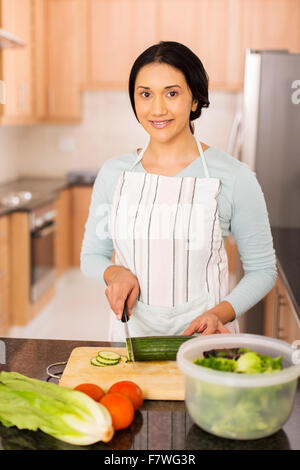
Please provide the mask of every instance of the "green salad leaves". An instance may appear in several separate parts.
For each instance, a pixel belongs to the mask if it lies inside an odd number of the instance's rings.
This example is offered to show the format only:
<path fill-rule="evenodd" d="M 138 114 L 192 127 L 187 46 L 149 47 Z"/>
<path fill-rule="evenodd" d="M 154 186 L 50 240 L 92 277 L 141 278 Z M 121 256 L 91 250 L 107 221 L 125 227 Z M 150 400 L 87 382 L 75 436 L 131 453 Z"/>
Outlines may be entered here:
<path fill-rule="evenodd" d="M 99 441 L 108 442 L 113 436 L 114 432 L 111 417 L 107 409 L 82 392 L 61 387 L 55 384 L 27 377 L 15 372 L 9 372 L 1 371 L 0 376 L 0 422 L 7 427 L 15 426 L 19 429 L 26 429 L 35 431 L 38 429 L 62 441 L 78 445 L 88 445 Z"/>
<path fill-rule="evenodd" d="M 267 355 L 257 353 L 247 348 L 232 348 L 230 349 L 225 349 L 206 351 L 203 358 L 198 358 L 194 360 L 194 364 L 216 370 L 246 374 L 267 373 L 273 372 L 282 369 L 282 357 L 273 358 Z"/>
<path fill-rule="evenodd" d="M 287 420 L 291 412 L 297 386 L 297 379 L 291 380 L 285 383 L 271 384 L 260 384 L 252 374 L 274 374 L 282 369 L 282 357 L 271 357 L 267 355 L 258 353 L 247 348 L 235 348 L 231 349 L 217 349 L 204 352 L 203 357 L 195 359 L 194 364 L 210 369 L 244 375 L 243 380 L 235 380 L 239 377 L 231 377 L 229 381 L 222 383 L 221 377 L 219 382 L 210 381 L 206 373 L 203 378 L 190 376 L 186 376 L 186 402 L 188 411 L 192 418 L 201 428 L 218 436 L 233 439 L 256 439 L 270 435 L 278 431 Z M 246 374 L 250 374 L 247 379 Z"/>

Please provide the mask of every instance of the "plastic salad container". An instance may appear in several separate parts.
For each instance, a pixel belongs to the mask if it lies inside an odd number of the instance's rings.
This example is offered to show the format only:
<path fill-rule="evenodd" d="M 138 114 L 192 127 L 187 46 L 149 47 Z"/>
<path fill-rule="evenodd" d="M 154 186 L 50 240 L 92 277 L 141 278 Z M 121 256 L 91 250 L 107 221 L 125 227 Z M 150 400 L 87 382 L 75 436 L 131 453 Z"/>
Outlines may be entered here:
<path fill-rule="evenodd" d="M 284 341 L 264 336 L 249 334 L 213 334 L 215 335 L 199 336 L 187 341 L 180 346 L 177 355 L 177 363 L 185 377 L 185 401 L 190 416 L 199 427 L 217 436 L 234 439 L 255 439 L 268 436 L 278 431 L 288 419 L 292 411 L 297 385 L 297 380 L 300 375 L 300 351 L 296 349 L 300 341 L 295 341 L 292 346 Z M 214 370 L 194 364 L 193 360 L 203 357 L 203 352 L 213 349 L 234 348 L 240 347 L 248 348 L 260 354 L 264 354 L 274 357 L 282 356 L 282 370 L 267 373 L 243 374 Z"/>

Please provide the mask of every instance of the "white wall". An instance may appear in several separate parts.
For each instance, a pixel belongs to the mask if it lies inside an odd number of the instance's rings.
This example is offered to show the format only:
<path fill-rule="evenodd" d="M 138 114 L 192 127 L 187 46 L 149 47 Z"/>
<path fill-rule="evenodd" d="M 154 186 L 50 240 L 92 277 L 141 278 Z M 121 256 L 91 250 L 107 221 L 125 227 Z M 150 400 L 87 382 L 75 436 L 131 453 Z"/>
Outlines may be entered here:
<path fill-rule="evenodd" d="M 124 91 L 93 91 L 82 93 L 82 121 L 77 125 L 63 125 L 49 124 L 25 126 L 20 129 L 14 128 L 0 127 L 0 149 L 1 167 L 0 182 L 12 179 L 18 175 L 40 175 L 51 176 L 62 175 L 71 170 L 78 169 L 99 169 L 104 161 L 108 158 L 131 151 L 142 146 L 146 142 L 148 137 L 144 130 L 137 121 L 131 108 L 128 93 Z M 206 144 L 218 147 L 226 151 L 229 139 L 230 131 L 236 111 L 239 106 L 241 95 L 236 93 L 211 92 L 209 97 L 211 103 L 209 109 L 203 109 L 202 116 L 195 122 L 196 134 Z"/>

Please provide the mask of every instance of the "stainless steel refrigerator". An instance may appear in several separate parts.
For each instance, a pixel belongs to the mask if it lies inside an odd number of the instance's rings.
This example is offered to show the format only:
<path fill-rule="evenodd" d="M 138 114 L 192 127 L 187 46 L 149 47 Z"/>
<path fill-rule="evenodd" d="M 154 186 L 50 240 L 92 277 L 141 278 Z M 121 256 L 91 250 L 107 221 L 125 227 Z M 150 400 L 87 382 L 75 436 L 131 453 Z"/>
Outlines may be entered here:
<path fill-rule="evenodd" d="M 244 86 L 241 103 L 241 108 L 238 112 L 234 121 L 230 138 L 228 152 L 247 164 L 255 173 L 264 193 L 271 227 L 277 227 L 300 228 L 300 54 L 291 53 L 287 50 L 255 50 L 247 49 L 245 57 L 245 65 Z M 263 334 L 263 301 L 259 303 L 243 316 L 241 330 L 249 332 Z M 240 271 L 242 276 L 242 267 Z"/>

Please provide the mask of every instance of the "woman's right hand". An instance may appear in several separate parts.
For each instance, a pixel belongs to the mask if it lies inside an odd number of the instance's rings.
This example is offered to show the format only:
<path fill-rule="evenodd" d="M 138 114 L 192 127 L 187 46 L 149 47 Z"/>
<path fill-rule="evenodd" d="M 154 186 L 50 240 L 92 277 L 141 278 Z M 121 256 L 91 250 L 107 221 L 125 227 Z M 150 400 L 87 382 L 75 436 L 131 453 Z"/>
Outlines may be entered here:
<path fill-rule="evenodd" d="M 135 275 L 128 269 L 119 265 L 114 265 L 107 268 L 104 273 L 104 279 L 107 285 L 105 292 L 105 294 L 109 302 L 111 308 L 114 312 L 119 320 L 121 319 L 126 299 L 127 299 L 127 307 L 129 316 L 131 315 L 133 306 L 134 305 L 139 294 L 139 284 Z"/>

